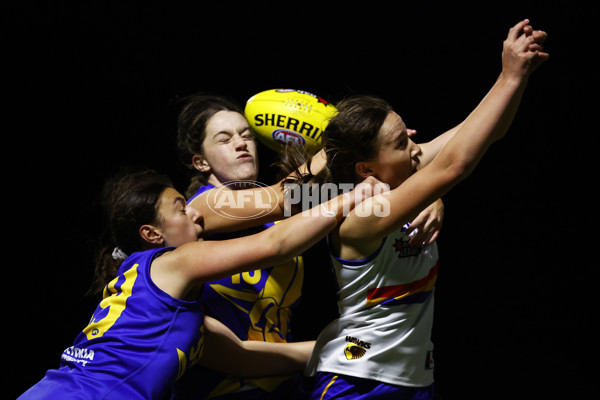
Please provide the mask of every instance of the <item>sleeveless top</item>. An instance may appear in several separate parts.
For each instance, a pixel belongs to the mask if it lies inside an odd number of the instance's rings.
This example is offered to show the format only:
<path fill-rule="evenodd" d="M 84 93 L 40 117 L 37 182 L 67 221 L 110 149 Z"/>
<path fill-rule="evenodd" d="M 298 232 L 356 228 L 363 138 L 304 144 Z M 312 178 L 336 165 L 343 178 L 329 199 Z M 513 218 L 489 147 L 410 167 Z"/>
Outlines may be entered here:
<path fill-rule="evenodd" d="M 102 300 L 96 309 L 88 325 L 77 337 L 72 346 L 63 351 L 59 369 L 48 370 L 44 378 L 21 396 L 19 400 L 46 398 L 75 399 L 162 399 L 170 390 L 175 381 L 189 368 L 197 362 L 202 354 L 204 338 L 203 314 L 200 300 L 189 302 L 174 298 L 157 287 L 150 278 L 150 265 L 154 259 L 172 248 L 163 248 L 134 253 L 123 262 L 117 273 L 117 277 L 106 286 Z"/>
<path fill-rule="evenodd" d="M 329 372 L 380 381 L 390 384 L 408 386 L 427 386 L 433 383 L 433 345 L 430 339 L 433 320 L 434 288 L 438 273 L 438 251 L 435 243 L 425 249 L 408 246 L 409 237 L 403 233 L 404 227 L 384 238 L 378 250 L 362 261 L 347 261 L 331 255 L 339 286 L 338 306 L 341 317 L 328 325 L 319 336 L 312 356 L 305 373 L 311 377 L 318 372 Z"/>

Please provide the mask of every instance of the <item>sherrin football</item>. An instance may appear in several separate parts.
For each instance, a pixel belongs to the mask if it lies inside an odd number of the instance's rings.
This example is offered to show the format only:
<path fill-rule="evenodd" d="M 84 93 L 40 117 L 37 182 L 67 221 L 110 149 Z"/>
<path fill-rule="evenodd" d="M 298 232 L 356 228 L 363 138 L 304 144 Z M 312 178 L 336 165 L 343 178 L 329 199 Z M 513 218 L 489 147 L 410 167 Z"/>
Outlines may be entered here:
<path fill-rule="evenodd" d="M 322 134 L 330 119 L 338 111 L 335 107 L 320 97 L 306 91 L 290 89 L 271 89 L 259 93 L 251 97 L 247 102 L 245 108 L 245 115 L 258 140 L 272 150 L 280 152 L 287 143 L 294 142 L 305 147 L 310 153 L 318 150 L 322 145 Z"/>

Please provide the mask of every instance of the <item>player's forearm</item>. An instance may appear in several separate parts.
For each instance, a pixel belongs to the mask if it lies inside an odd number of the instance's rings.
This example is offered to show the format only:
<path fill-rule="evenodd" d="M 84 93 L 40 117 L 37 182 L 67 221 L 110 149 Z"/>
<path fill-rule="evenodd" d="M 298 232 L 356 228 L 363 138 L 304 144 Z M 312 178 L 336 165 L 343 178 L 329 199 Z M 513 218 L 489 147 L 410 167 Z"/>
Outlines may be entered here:
<path fill-rule="evenodd" d="M 466 177 L 472 170 L 491 144 L 504 136 L 513 120 L 519 105 L 526 82 L 526 79 L 516 79 L 512 77 L 500 77 L 489 92 L 475 109 L 467 118 L 452 138 L 442 150 L 434 162 L 446 169 L 455 169 L 460 178 Z"/>
<path fill-rule="evenodd" d="M 438 155 L 441 150 L 447 143 L 455 134 L 462 125 L 462 121 L 460 124 L 452 128 L 428 142 L 420 144 L 422 154 L 419 158 L 420 162 L 419 163 L 418 169 L 422 168 L 428 164 Z"/>
<path fill-rule="evenodd" d="M 507 133 L 508 129 L 512 123 L 519 107 L 527 82 L 527 77 L 519 77 L 501 74 L 499 78 L 477 108 L 473 111 L 472 115 L 465 121 L 469 124 L 468 129 L 473 130 L 480 130 L 481 136 L 485 135 L 488 130 L 492 132 L 490 141 L 493 142 L 499 140 Z"/>
<path fill-rule="evenodd" d="M 287 343 L 274 343 L 254 341 L 244 341 L 242 344 L 247 354 L 250 356 L 248 361 L 252 363 L 253 369 L 244 375 L 247 377 L 255 377 L 279 375 L 284 375 L 294 373 L 304 369 L 310 358 L 315 343 L 314 341 Z"/>
<path fill-rule="evenodd" d="M 205 343 L 203 355 L 200 360 L 200 364 L 208 368 L 220 371 L 235 376 L 247 378 L 288 374 L 302 370 L 309 360 L 315 342 L 277 343 L 273 343 L 258 341 L 242 341 L 221 322 L 211 317 L 205 317 Z"/>
<path fill-rule="evenodd" d="M 288 216 L 285 212 L 285 198 L 286 194 L 283 189 L 282 181 L 273 185 L 248 189 L 228 192 L 224 189 L 217 189 L 205 192 L 193 199 L 190 205 L 200 211 L 203 216 L 205 235 L 244 229 L 283 219 Z M 310 167 L 312 173 L 316 174 L 325 166 L 326 162 L 324 151 L 320 150 L 312 159 Z M 308 165 L 304 164 L 298 168 L 300 173 L 308 172 Z"/>
<path fill-rule="evenodd" d="M 216 233 L 236 231 L 275 221 L 283 218 L 283 208 L 284 196 L 278 185 L 259 187 L 252 188 L 254 189 L 232 190 L 218 188 L 207 191 L 193 199 L 190 205 L 200 211 L 203 218 L 204 228 L 204 235 L 209 236 Z"/>
<path fill-rule="evenodd" d="M 278 223 L 273 227 L 258 234 L 256 239 L 261 241 L 264 246 L 270 246 L 271 257 L 265 261 L 264 265 L 276 265 L 303 252 L 315 244 L 337 226 L 338 222 L 355 207 L 355 197 L 353 191 L 348 194 L 342 195 L 304 211 Z"/>

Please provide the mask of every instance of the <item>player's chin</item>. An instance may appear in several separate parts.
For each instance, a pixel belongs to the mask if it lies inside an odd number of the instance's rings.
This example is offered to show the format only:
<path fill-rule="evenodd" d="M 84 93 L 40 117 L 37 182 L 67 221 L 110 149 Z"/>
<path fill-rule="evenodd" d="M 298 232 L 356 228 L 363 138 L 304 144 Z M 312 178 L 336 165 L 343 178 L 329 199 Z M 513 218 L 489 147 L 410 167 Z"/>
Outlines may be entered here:
<path fill-rule="evenodd" d="M 256 164 L 253 159 L 238 159 L 237 172 L 238 170 L 238 180 L 256 180 L 258 173 L 258 169 Z"/>

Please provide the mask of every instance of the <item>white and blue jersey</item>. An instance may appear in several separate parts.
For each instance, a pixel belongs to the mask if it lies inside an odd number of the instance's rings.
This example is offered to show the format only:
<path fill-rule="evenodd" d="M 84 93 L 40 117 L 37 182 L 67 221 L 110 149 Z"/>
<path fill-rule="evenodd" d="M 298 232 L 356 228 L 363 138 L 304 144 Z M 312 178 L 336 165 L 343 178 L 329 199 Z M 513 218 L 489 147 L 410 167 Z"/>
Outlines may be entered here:
<path fill-rule="evenodd" d="M 331 255 L 339 286 L 339 296 L 338 305 L 340 317 L 325 328 L 319 336 L 306 372 L 310 377 L 320 373 L 331 373 L 383 382 L 387 384 L 411 387 L 426 387 L 433 384 L 433 345 L 430 339 L 433 321 L 434 290 L 438 272 L 438 251 L 435 243 L 424 249 L 408 246 L 409 238 L 401 228 L 383 239 L 381 246 L 375 253 L 363 260 L 350 262 Z"/>

